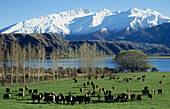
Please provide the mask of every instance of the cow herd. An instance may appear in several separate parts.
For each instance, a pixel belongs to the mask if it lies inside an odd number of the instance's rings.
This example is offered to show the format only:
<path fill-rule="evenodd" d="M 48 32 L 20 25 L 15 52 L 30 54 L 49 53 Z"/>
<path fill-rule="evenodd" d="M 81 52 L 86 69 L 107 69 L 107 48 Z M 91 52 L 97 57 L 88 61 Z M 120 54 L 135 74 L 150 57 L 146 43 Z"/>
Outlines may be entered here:
<path fill-rule="evenodd" d="M 116 86 L 112 86 L 112 90 L 108 90 L 103 87 L 101 89 L 100 87 L 97 83 L 95 86 L 95 84 L 92 80 L 91 82 L 91 77 L 88 77 L 88 81 L 83 83 L 81 87 L 79 87 L 80 94 L 76 95 L 73 95 L 71 91 L 68 92 L 68 96 L 67 94 L 66 96 L 61 93 L 57 94 L 53 92 L 49 92 L 39 93 L 38 95 L 38 89 L 29 89 L 28 85 L 23 88 L 19 88 L 18 93 L 18 97 L 20 98 L 24 98 L 25 96 L 25 94 L 31 97 L 32 103 L 35 103 L 37 100 L 37 103 L 41 103 L 39 102 L 42 101 L 45 103 L 49 103 L 54 104 L 54 103 L 61 104 L 72 104 L 72 105 L 77 103 L 81 104 L 84 103 L 86 104 L 92 102 L 99 102 L 97 103 L 104 102 L 125 102 L 137 100 L 139 101 L 142 100 L 142 96 L 148 96 L 148 99 L 150 99 L 154 100 L 154 96 L 153 95 L 157 93 L 158 94 L 162 94 L 162 89 L 156 89 L 158 90 L 153 89 L 150 91 L 148 90 L 148 86 L 145 86 L 143 90 L 141 90 L 141 93 L 137 94 L 132 93 L 131 89 L 127 89 L 127 92 L 116 94 L 116 90 L 117 90 Z M 123 82 L 124 81 L 128 82 L 135 78 L 137 79 L 135 80 L 140 80 L 145 81 L 145 75 L 141 76 L 143 77 L 139 77 L 133 76 L 133 78 L 123 78 Z M 6 92 L 3 97 L 3 99 L 10 99 L 11 95 L 10 94 L 10 89 L 8 88 L 6 88 Z M 117 80 L 121 79 L 120 77 L 116 77 L 112 76 L 111 78 L 110 76 L 110 80 Z M 78 81 L 76 77 L 73 78 L 75 84 L 77 84 Z M 84 89 L 88 88 L 86 87 L 91 87 L 90 90 L 85 91 Z M 98 80 L 100 76 L 96 76 L 95 79 Z M 161 85 L 163 81 L 159 81 L 159 85 Z M 104 78 L 104 74 L 101 78 L 102 79 Z M 165 78 L 165 75 L 163 75 L 163 78 Z M 92 98 L 96 98 L 95 100 Z"/>

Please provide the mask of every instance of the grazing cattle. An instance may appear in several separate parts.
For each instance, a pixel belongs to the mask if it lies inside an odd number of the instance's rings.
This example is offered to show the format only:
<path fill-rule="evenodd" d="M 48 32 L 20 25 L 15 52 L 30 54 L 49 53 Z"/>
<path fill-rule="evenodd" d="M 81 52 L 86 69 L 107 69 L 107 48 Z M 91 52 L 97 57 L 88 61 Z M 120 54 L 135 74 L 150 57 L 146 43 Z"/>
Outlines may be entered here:
<path fill-rule="evenodd" d="M 98 101 L 100 101 L 101 96 L 102 95 L 98 94 Z"/>
<path fill-rule="evenodd" d="M 144 90 L 148 90 L 148 86 L 146 86 L 145 85 Z"/>
<path fill-rule="evenodd" d="M 103 93 L 105 90 L 105 88 L 102 88 Z"/>
<path fill-rule="evenodd" d="M 19 88 L 19 92 L 24 92 L 24 88 Z"/>
<path fill-rule="evenodd" d="M 116 86 L 114 86 L 112 87 L 113 91 L 116 91 Z"/>
<path fill-rule="evenodd" d="M 97 76 L 95 76 L 95 79 L 98 80 L 100 78 Z"/>
<path fill-rule="evenodd" d="M 119 78 L 121 77 L 117 77 L 117 80 L 121 79 Z"/>
<path fill-rule="evenodd" d="M 119 94 L 116 94 L 116 100 L 117 102 L 120 101 L 121 97 Z"/>
<path fill-rule="evenodd" d="M 43 99 L 44 103 L 45 103 L 49 102 L 47 103 L 51 102 L 53 105 L 56 100 L 56 95 L 53 93 L 44 93 L 44 95 Z"/>
<path fill-rule="evenodd" d="M 162 83 L 162 81 L 159 81 L 159 85 L 163 84 Z"/>
<path fill-rule="evenodd" d="M 100 86 L 96 85 L 96 89 L 99 89 L 99 87 Z"/>
<path fill-rule="evenodd" d="M 104 95 L 106 96 L 108 94 L 108 90 L 104 90 Z"/>
<path fill-rule="evenodd" d="M 102 75 L 101 78 L 102 80 L 104 77 L 104 75 Z"/>
<path fill-rule="evenodd" d="M 88 85 L 91 83 L 87 82 L 87 86 Z"/>
<path fill-rule="evenodd" d="M 109 78 L 111 79 L 109 80 L 113 80 L 114 79 L 115 81 L 115 77 L 113 76 Z"/>
<path fill-rule="evenodd" d="M 150 99 L 154 100 L 154 98 L 153 98 L 151 93 L 148 93 L 148 99 Z"/>
<path fill-rule="evenodd" d="M 25 86 L 25 90 L 28 91 L 28 86 Z"/>
<path fill-rule="evenodd" d="M 33 93 L 33 90 L 31 88 L 29 91 L 29 95 Z"/>
<path fill-rule="evenodd" d="M 144 79 L 143 77 L 142 81 L 146 80 Z"/>
<path fill-rule="evenodd" d="M 73 83 L 77 83 L 77 79 L 73 81 L 75 82 Z"/>
<path fill-rule="evenodd" d="M 32 92 L 32 99 L 34 104 L 36 99 L 37 101 L 38 99 L 38 103 L 40 103 L 40 100 L 43 99 L 43 94 L 41 93 L 38 95 L 34 95 Z"/>
<path fill-rule="evenodd" d="M 139 93 L 137 96 L 136 94 L 136 99 L 139 100 L 141 100 L 141 95 Z"/>
<path fill-rule="evenodd" d="M 147 76 L 143 75 L 142 78 L 145 78 Z"/>
<path fill-rule="evenodd" d="M 89 75 L 88 79 L 91 80 L 91 77 Z"/>
<path fill-rule="evenodd" d="M 17 95 L 20 97 L 24 98 L 25 96 L 24 92 L 21 92 Z"/>
<path fill-rule="evenodd" d="M 165 75 L 163 75 L 162 78 L 165 78 Z"/>
<path fill-rule="evenodd" d="M 129 82 L 129 79 L 127 77 L 126 82 Z"/>
<path fill-rule="evenodd" d="M 123 102 L 127 102 L 128 98 L 129 98 L 127 94 L 123 93 L 122 93 L 120 97 L 120 100 Z"/>
<path fill-rule="evenodd" d="M 95 89 L 95 85 L 93 83 L 92 87 L 94 91 Z"/>
<path fill-rule="evenodd" d="M 95 91 L 93 91 L 91 92 L 92 96 L 95 96 Z"/>
<path fill-rule="evenodd" d="M 99 93 L 101 94 L 102 93 L 102 89 L 99 89 Z"/>
<path fill-rule="evenodd" d="M 76 80 L 76 77 L 74 77 L 73 80 Z"/>
<path fill-rule="evenodd" d="M 33 92 L 34 93 L 38 94 L 36 93 L 38 93 L 38 89 L 34 89 Z"/>
<path fill-rule="evenodd" d="M 86 83 L 83 83 L 83 86 L 86 87 Z"/>
<path fill-rule="evenodd" d="M 83 88 L 80 88 L 80 92 L 82 93 L 83 92 Z"/>
<path fill-rule="evenodd" d="M 133 77 L 135 78 L 137 76 L 134 75 Z"/>
<path fill-rule="evenodd" d="M 158 94 L 162 94 L 162 89 L 158 89 L 157 92 Z"/>
<path fill-rule="evenodd" d="M 127 89 L 128 94 L 131 95 L 131 89 Z"/>
<path fill-rule="evenodd" d="M 3 97 L 3 99 L 8 99 L 12 96 L 9 94 L 4 94 Z"/>
<path fill-rule="evenodd" d="M 86 94 L 89 95 L 90 95 L 90 91 L 91 93 L 90 89 L 89 92 L 88 90 Z"/>
<path fill-rule="evenodd" d="M 145 95 L 149 93 L 149 90 L 142 90 L 142 94 Z"/>
<path fill-rule="evenodd" d="M 91 85 L 94 85 L 93 81 L 91 81 Z"/>
<path fill-rule="evenodd" d="M 132 78 L 129 78 L 129 80 L 132 80 Z"/>
<path fill-rule="evenodd" d="M 86 105 L 88 101 L 88 104 L 91 100 L 91 99 L 88 94 L 85 94 L 84 100 Z"/>
<path fill-rule="evenodd" d="M 76 96 L 76 101 L 80 102 L 78 103 L 81 104 L 84 100 L 84 96 Z"/>
<path fill-rule="evenodd" d="M 152 93 L 155 94 L 155 89 L 152 89 Z"/>
<path fill-rule="evenodd" d="M 138 77 L 137 80 L 140 80 L 142 78 Z"/>
<path fill-rule="evenodd" d="M 6 93 L 10 93 L 10 89 L 8 88 L 6 88 Z"/>
<path fill-rule="evenodd" d="M 129 98 L 133 99 L 137 96 L 134 94 L 133 94 L 129 96 L 131 97 Z"/>

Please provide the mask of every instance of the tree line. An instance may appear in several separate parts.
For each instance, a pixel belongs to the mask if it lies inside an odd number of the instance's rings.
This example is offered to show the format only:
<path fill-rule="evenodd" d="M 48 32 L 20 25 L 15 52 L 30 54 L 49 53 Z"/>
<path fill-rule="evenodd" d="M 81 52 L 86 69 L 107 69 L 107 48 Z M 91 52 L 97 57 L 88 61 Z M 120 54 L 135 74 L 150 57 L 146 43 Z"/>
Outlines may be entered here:
<path fill-rule="evenodd" d="M 49 78 L 54 81 L 60 78 L 67 78 L 74 77 L 80 74 L 84 76 L 99 74 L 103 74 L 104 72 L 104 68 L 105 60 L 102 58 L 105 56 L 105 52 L 101 50 L 99 50 L 95 44 L 91 46 L 85 43 L 81 46 L 74 49 L 70 47 L 66 50 L 61 52 L 61 51 L 55 48 L 50 53 L 46 53 L 45 46 L 40 44 L 36 46 L 31 45 L 31 43 L 30 43 L 25 46 L 21 46 L 16 42 L 12 42 L 9 44 L 1 40 L 0 45 L 0 65 L 1 63 L 0 70 L 0 77 L 2 86 L 4 86 L 6 82 L 12 84 L 10 85 L 26 84 L 37 83 L 45 81 Z M 51 68 L 49 69 L 45 69 L 46 59 L 48 58 L 52 59 L 51 60 Z M 61 58 L 63 58 L 67 60 L 63 63 L 62 67 L 58 64 L 61 63 Z M 71 67 L 71 65 L 75 62 L 73 61 L 77 61 L 75 67 Z"/>

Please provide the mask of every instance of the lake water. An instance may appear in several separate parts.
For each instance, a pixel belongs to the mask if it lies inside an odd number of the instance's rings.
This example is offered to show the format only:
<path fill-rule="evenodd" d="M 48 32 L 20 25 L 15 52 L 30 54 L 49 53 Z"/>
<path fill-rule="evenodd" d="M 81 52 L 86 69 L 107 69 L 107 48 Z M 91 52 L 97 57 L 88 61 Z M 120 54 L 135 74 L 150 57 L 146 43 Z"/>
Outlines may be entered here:
<path fill-rule="evenodd" d="M 160 72 L 170 72 L 170 59 L 149 59 L 151 64 L 155 67 L 159 69 Z M 78 62 L 80 63 L 80 60 L 74 59 L 68 60 L 64 59 L 60 59 L 59 65 L 60 67 L 64 67 L 64 69 L 67 65 L 67 67 L 71 66 L 69 67 L 75 67 L 76 65 L 76 63 L 78 67 L 82 64 L 77 64 Z M 105 64 L 104 63 L 104 67 L 113 68 L 115 68 L 115 64 L 114 64 L 112 59 L 103 59 Z M 49 58 L 48 60 L 47 58 L 45 66 L 46 69 L 51 68 L 52 68 L 52 62 Z M 69 62 L 72 64 L 66 64 L 66 62 L 69 63 Z"/>

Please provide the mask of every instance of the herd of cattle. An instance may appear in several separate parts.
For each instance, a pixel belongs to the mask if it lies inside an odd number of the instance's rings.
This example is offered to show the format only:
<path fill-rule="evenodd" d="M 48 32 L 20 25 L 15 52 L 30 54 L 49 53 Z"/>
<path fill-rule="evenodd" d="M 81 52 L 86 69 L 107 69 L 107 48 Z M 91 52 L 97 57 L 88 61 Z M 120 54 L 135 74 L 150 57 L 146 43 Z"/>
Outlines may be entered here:
<path fill-rule="evenodd" d="M 96 97 L 98 98 L 97 102 L 102 102 L 101 97 L 104 97 L 104 101 L 107 102 L 125 102 L 135 100 L 142 100 L 142 96 L 148 96 L 148 100 L 149 99 L 155 100 L 154 99 L 153 95 L 157 92 L 158 94 L 162 94 L 162 89 L 157 89 L 159 90 L 152 89 L 151 93 L 148 89 L 148 86 L 144 87 L 144 88 L 141 92 L 143 93 L 141 94 L 132 94 L 132 93 L 131 89 L 127 89 L 127 95 L 126 93 L 116 94 L 114 95 L 111 93 L 116 91 L 116 86 L 113 86 L 112 88 L 112 92 L 111 90 L 107 90 L 104 88 L 99 88 L 99 85 L 95 85 L 93 81 L 90 81 L 92 77 L 88 77 L 89 81 L 87 81 L 85 84 L 84 82 L 81 88 L 80 86 L 80 92 L 83 96 L 79 96 L 73 95 L 71 91 L 69 92 L 67 96 L 65 96 L 61 93 L 58 94 L 58 95 L 53 92 L 47 93 L 39 93 L 38 95 L 38 89 L 34 89 L 34 90 L 28 88 L 28 86 L 25 86 L 25 88 L 19 88 L 18 98 L 23 98 L 25 97 L 25 93 L 29 94 L 29 97 L 30 95 L 33 102 L 34 104 L 36 99 L 37 100 L 39 104 L 42 99 L 44 102 L 45 103 L 52 103 L 52 104 L 56 103 L 63 104 L 67 103 L 68 104 L 72 104 L 72 105 L 76 103 L 82 104 L 83 103 L 88 104 L 86 103 L 95 102 L 90 98 L 94 97 Z M 10 99 L 11 95 L 10 94 L 10 89 L 8 88 L 6 88 L 6 94 L 4 94 L 3 99 Z M 91 85 L 92 89 L 93 90 L 84 91 L 84 88 Z M 123 78 L 123 81 L 130 82 L 128 81 L 133 79 L 131 78 Z M 144 75 L 143 74 L 142 78 L 137 78 L 137 80 L 143 79 L 141 80 L 144 81 L 146 76 Z M 111 81 L 112 79 L 117 80 L 121 78 L 119 77 L 110 77 Z M 75 76 L 75 78 L 73 78 L 74 82 L 75 83 L 79 82 L 78 81 Z M 159 85 L 162 84 L 162 81 L 159 81 Z M 99 79 L 98 75 L 97 77 L 96 75 L 95 79 Z M 162 78 L 166 78 L 164 74 Z M 105 77 L 103 76 L 101 76 L 101 79 Z M 136 76 L 132 77 L 135 78 L 136 78 Z M 83 94 L 84 92 L 84 95 Z"/>

